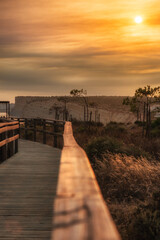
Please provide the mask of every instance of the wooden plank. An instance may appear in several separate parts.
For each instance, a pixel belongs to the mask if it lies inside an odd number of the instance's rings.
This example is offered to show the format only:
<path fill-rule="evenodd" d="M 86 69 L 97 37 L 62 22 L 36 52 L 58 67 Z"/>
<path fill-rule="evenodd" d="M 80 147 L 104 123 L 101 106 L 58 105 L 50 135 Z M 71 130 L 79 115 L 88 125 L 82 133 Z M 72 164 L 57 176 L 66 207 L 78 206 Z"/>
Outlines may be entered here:
<path fill-rule="evenodd" d="M 111 217 L 107 207 L 103 199 L 101 192 L 90 164 L 86 154 L 83 149 L 80 148 L 76 142 L 73 136 L 72 127 L 70 122 L 65 123 L 64 138 L 64 146 L 62 152 L 60 166 L 60 170 L 58 184 L 57 195 L 55 200 L 54 209 L 54 218 L 53 222 L 54 228 L 52 234 L 52 240 L 105 240 L 120 240 L 119 234 Z"/>
<path fill-rule="evenodd" d="M 18 121 L 12 121 L 14 122 L 10 122 L 0 123 L 0 128 L 4 126 L 15 125 L 19 123 Z"/>
<path fill-rule="evenodd" d="M 6 132 L 12 130 L 18 129 L 19 127 L 19 126 L 17 123 L 16 125 L 10 126 L 6 126 L 2 128 L 0 128 L 0 133 Z"/>
<path fill-rule="evenodd" d="M 19 134 L 18 134 L 14 136 L 6 139 L 0 142 L 0 147 L 1 147 L 13 141 L 14 141 L 19 138 Z"/>
<path fill-rule="evenodd" d="M 61 151 L 59 149 L 55 149 L 49 146 L 29 141 L 19 140 L 19 152 L 0 165 L 0 240 L 21 240 L 25 239 L 30 240 L 34 239 L 39 240 L 43 239 L 45 240 L 50 239 L 52 229 L 53 207 L 53 202 L 57 187 L 59 164 Z"/>

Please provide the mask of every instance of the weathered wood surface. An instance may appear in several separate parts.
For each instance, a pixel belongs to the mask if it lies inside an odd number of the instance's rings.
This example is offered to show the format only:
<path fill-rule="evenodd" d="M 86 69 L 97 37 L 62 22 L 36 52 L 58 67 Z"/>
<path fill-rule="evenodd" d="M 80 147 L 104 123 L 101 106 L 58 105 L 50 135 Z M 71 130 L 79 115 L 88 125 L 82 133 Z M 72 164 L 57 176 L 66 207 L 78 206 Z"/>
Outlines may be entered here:
<path fill-rule="evenodd" d="M 58 137 L 59 137 L 63 136 L 63 132 L 65 121 L 61 120 L 48 119 L 32 118 L 18 118 L 20 129 L 19 128 L 19 133 L 21 133 L 21 130 L 24 130 L 24 136 L 26 140 L 29 140 L 28 133 L 33 132 L 33 140 L 36 141 L 37 139 L 37 133 L 42 133 L 43 135 L 43 144 L 46 144 L 47 140 L 47 135 L 53 135 L 53 145 L 55 148 L 60 147 L 60 148 L 63 146 L 58 146 Z M 17 118 L 11 117 L 12 120 L 17 120 Z"/>
<path fill-rule="evenodd" d="M 0 123 L 0 127 L 6 126 L 7 125 L 14 125 L 20 123 L 17 121 L 13 121 L 15 122 L 10 122 Z"/>
<path fill-rule="evenodd" d="M 43 239 L 47 240 L 51 238 L 53 209 L 53 202 L 56 191 L 60 157 L 61 151 L 57 149 L 38 143 L 22 140 L 20 140 L 20 148 L 18 153 L 4 162 L 0 166 L 0 240 L 39 240 Z"/>
<path fill-rule="evenodd" d="M 4 140 L 0 142 L 0 147 L 1 147 L 7 144 L 8 143 L 12 142 L 18 139 L 19 138 L 19 134 L 18 134 L 14 136 Z"/>
<path fill-rule="evenodd" d="M 19 124 L 11 126 L 9 126 L 0 128 L 0 133 L 2 133 L 12 130 L 14 130 L 19 128 Z M 7 125 L 8 125 L 8 124 L 7 123 Z M 1 127 L 1 126 L 0 125 L 0 127 Z"/>
<path fill-rule="evenodd" d="M 5 123 L 0 123 L 0 163 L 2 162 L 13 155 L 18 152 L 18 143 L 19 133 L 18 135 L 19 129 L 19 125 L 17 121 L 8 122 L 7 119 Z"/>
<path fill-rule="evenodd" d="M 106 206 L 102 196 L 94 174 L 87 157 L 84 151 L 77 144 L 73 136 L 71 123 L 67 122 L 65 125 L 64 138 L 64 147 L 62 151 L 58 184 L 57 195 L 55 199 L 54 210 L 54 218 L 53 222 L 54 228 L 52 234 L 52 240 L 119 240 L 120 238 L 109 212 Z"/>

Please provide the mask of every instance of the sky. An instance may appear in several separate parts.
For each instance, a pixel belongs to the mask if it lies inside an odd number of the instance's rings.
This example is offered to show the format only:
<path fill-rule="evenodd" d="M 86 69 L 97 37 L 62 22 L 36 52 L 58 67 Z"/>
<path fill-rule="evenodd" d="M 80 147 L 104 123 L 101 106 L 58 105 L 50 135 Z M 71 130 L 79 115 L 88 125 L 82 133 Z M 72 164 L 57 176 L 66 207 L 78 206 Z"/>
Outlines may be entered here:
<path fill-rule="evenodd" d="M 88 0 L 6 0 L 0 0 L 0 100 L 9 100 L 14 103 L 14 96 L 43 96 L 68 95 L 71 89 L 75 88 L 87 90 L 88 95 L 131 96 L 138 87 L 143 87 L 147 85 L 156 86 L 160 85 L 160 4 L 159 0 Z M 143 20 L 142 24 L 137 24 L 134 20 L 136 16 L 141 16 Z"/>

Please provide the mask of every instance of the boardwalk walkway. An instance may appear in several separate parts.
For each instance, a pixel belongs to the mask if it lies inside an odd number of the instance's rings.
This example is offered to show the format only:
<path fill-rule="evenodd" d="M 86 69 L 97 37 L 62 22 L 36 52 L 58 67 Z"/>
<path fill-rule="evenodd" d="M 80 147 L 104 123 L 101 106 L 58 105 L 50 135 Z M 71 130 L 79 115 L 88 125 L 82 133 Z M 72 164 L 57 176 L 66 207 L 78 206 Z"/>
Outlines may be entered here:
<path fill-rule="evenodd" d="M 33 240 L 49 240 L 50 238 L 52 228 L 53 202 L 56 191 L 61 151 L 57 149 L 38 143 L 23 140 L 19 140 L 19 153 L 4 162 L 0 166 L 0 240 Z"/>

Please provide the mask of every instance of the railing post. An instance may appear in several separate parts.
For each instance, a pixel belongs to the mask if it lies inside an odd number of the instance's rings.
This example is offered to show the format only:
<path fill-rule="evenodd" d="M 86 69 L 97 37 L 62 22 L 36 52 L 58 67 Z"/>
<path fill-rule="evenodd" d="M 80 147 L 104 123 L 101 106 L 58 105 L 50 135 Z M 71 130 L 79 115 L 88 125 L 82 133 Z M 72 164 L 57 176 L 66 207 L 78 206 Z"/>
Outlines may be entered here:
<path fill-rule="evenodd" d="M 6 160 L 7 158 L 7 146 L 5 145 L 1 147 L 0 148 L 0 162 L 2 162 Z M 0 141 L 2 141 L 6 139 L 6 132 L 2 133 L 0 135 Z"/>
<path fill-rule="evenodd" d="M 46 120 L 44 118 L 43 123 L 43 144 L 46 144 Z"/>
<path fill-rule="evenodd" d="M 15 142 L 15 151 L 13 152 L 17 153 L 18 151 L 18 139 L 16 139 Z M 17 128 L 15 131 L 15 135 L 20 133 L 20 125 L 18 130 Z"/>
<path fill-rule="evenodd" d="M 18 132 L 19 136 L 19 138 L 21 133 L 20 126 L 20 118 L 18 118 L 19 126 L 19 128 L 17 132 Z"/>
<path fill-rule="evenodd" d="M 7 156 L 8 158 L 12 156 L 13 156 L 13 150 L 14 146 L 13 141 L 9 143 L 8 142 Z M 8 138 L 13 137 L 13 130 L 9 130 L 11 131 L 8 131 Z"/>
<path fill-rule="evenodd" d="M 92 110 L 90 113 L 90 123 L 92 120 Z"/>
<path fill-rule="evenodd" d="M 54 136 L 54 140 L 53 145 L 56 149 L 57 147 L 57 135 L 56 134 L 57 130 L 57 126 L 56 121 L 53 121 L 53 133 L 55 133 Z"/>
<path fill-rule="evenodd" d="M 29 120 L 25 119 L 25 137 L 26 141 L 28 137 L 27 135 L 28 129 L 27 131 L 28 121 Z"/>
<path fill-rule="evenodd" d="M 3 154 L 2 147 L 0 147 L 0 164 L 2 162 L 3 158 Z M 0 134 L 0 141 L 2 141 L 2 134 Z"/>
<path fill-rule="evenodd" d="M 36 119 L 34 119 L 34 142 L 36 142 Z"/>
<path fill-rule="evenodd" d="M 1 128 L 2 130 L 0 134 L 0 141 L 1 145 L 0 150 L 0 163 L 4 161 L 8 158 L 12 157 L 14 154 L 18 152 L 18 135 L 19 131 L 18 122 L 13 122 L 13 124 L 11 123 L 6 122 L 5 124 L 2 124 Z"/>

